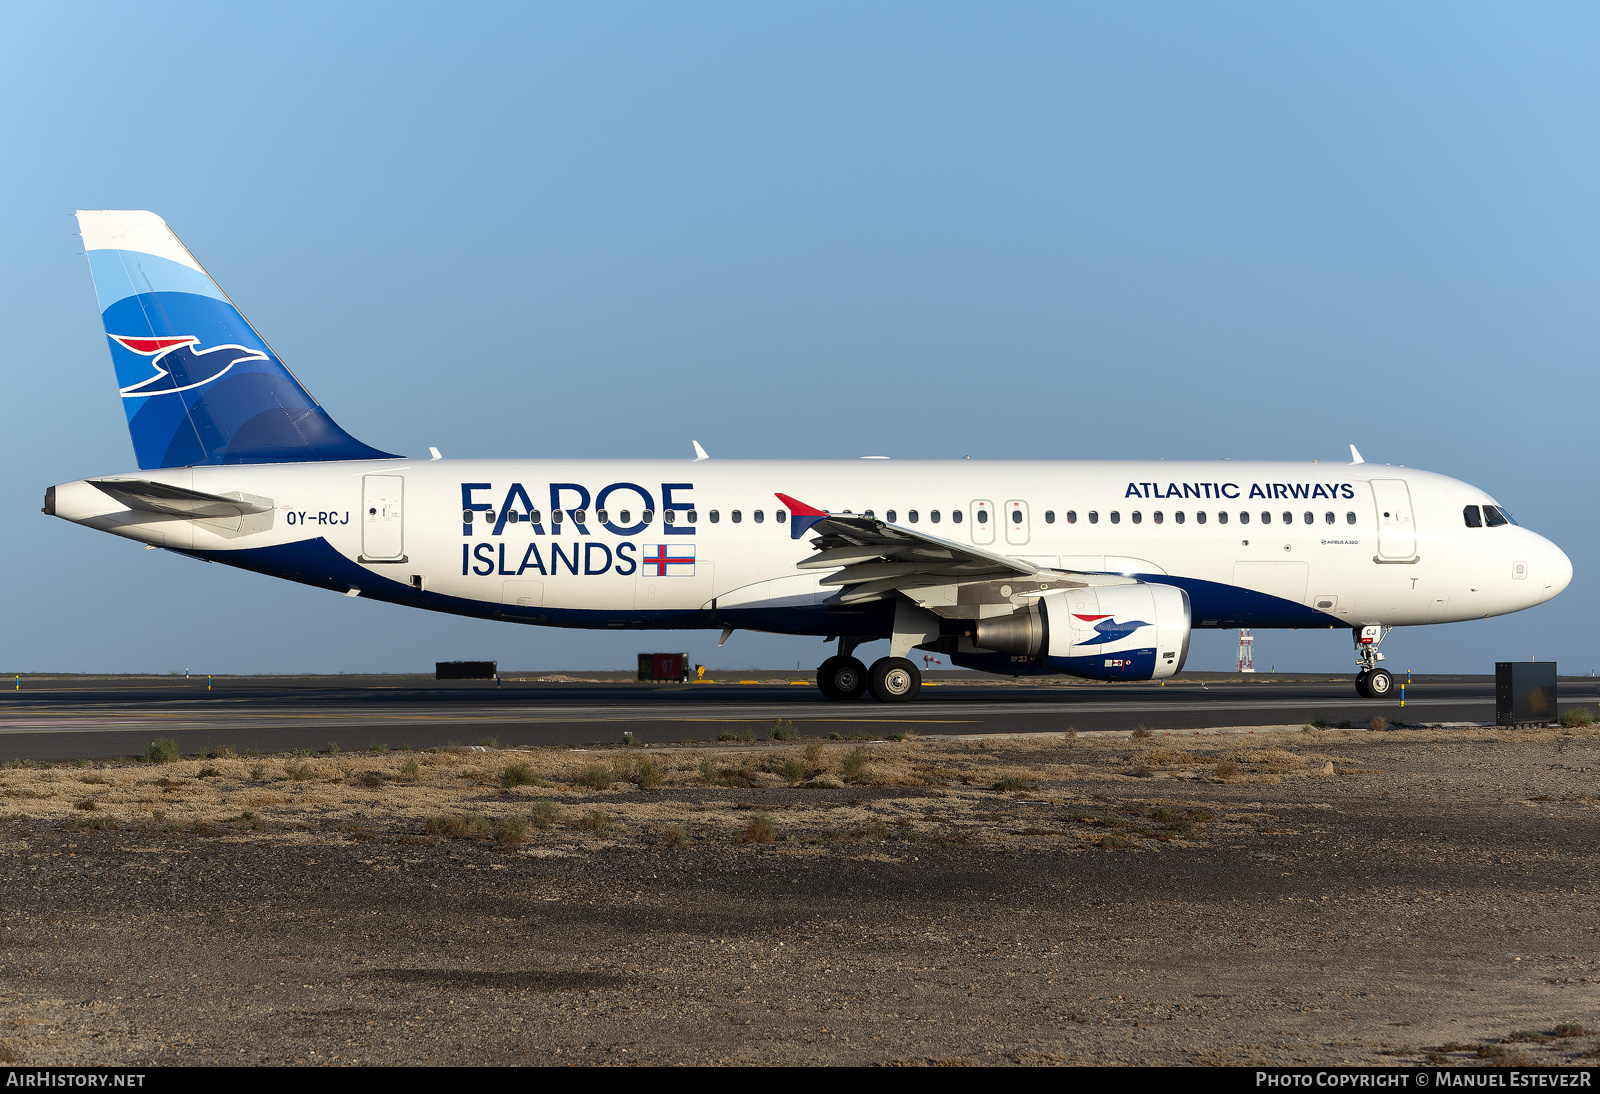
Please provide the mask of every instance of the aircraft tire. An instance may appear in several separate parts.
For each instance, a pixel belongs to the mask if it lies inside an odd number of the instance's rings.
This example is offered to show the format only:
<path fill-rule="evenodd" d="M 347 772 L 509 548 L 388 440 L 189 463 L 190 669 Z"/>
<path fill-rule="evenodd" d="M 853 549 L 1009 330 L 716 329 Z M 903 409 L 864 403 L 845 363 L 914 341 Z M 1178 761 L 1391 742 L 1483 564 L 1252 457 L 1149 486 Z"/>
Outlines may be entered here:
<path fill-rule="evenodd" d="M 1388 698 L 1393 688 L 1393 677 L 1388 671 L 1381 669 L 1374 669 L 1368 676 L 1366 683 L 1366 689 L 1369 697 L 1380 699 Z"/>
<path fill-rule="evenodd" d="M 921 674 L 913 662 L 904 658 L 886 657 L 875 662 L 869 673 L 869 686 L 874 698 L 881 702 L 892 703 L 909 702 L 916 698 L 921 686 Z"/>
<path fill-rule="evenodd" d="M 861 697 L 868 689 L 868 673 L 865 665 L 856 658 L 835 656 L 827 659 L 818 667 L 816 679 L 819 689 L 826 698 L 835 701 L 852 701 Z"/>
<path fill-rule="evenodd" d="M 1364 698 L 1373 698 L 1372 694 L 1368 689 L 1368 678 L 1370 674 L 1369 670 L 1361 670 L 1355 679 L 1355 689 L 1359 697 Z"/>

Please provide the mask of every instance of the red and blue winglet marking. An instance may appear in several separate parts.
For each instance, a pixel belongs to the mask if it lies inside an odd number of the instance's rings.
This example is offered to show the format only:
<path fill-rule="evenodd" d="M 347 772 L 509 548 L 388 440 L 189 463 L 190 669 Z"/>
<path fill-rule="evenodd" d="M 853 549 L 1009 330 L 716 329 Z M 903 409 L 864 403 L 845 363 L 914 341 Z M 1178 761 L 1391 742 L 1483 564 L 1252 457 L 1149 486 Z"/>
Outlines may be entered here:
<path fill-rule="evenodd" d="M 789 508 L 791 516 L 790 521 L 791 539 L 798 539 L 808 531 L 819 521 L 826 518 L 828 514 L 783 493 L 774 493 L 776 497 Z"/>

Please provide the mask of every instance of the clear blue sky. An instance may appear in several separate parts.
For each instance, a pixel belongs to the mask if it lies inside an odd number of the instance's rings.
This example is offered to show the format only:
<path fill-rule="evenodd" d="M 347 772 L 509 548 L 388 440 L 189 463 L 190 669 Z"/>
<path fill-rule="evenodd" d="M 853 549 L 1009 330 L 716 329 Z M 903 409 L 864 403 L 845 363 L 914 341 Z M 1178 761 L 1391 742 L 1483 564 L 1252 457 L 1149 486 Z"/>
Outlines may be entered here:
<path fill-rule="evenodd" d="M 1598 668 L 1592 424 L 1596 416 L 1600 9 L 1591 4 L 848 4 L 329 5 L 11 4 L 0 9 L 0 119 L 6 471 L 0 484 L 1 670 L 412 671 L 443 657 L 492 657 L 514 668 L 627 666 L 638 648 L 684 648 L 713 666 L 816 664 L 821 642 L 740 634 L 719 651 L 712 636 L 586 634 L 467 621 L 352 600 L 131 545 L 39 514 L 45 485 L 134 466 L 71 210 L 149 207 L 168 220 L 339 422 L 364 441 L 396 451 L 499 456 L 685 456 L 696 437 L 716 456 L 1107 457 L 1342 459 L 1353 440 L 1370 460 L 1426 467 L 1482 485 L 1573 556 L 1574 584 L 1551 605 L 1500 620 L 1398 632 L 1386 647 L 1392 667 L 1465 672 L 1536 654 L 1577 672 Z M 1352 667 L 1344 633 L 1259 635 L 1258 665 L 1332 671 Z M 1231 636 L 1197 641 L 1192 667 L 1226 667 Z"/>

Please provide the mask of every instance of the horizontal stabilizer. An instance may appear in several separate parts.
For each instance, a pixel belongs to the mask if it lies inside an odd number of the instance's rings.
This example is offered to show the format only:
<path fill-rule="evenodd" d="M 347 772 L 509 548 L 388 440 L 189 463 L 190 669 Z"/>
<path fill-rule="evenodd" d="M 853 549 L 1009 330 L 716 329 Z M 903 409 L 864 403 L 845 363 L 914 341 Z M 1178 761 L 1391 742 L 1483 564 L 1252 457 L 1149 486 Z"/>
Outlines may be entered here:
<path fill-rule="evenodd" d="M 160 483 L 136 480 L 86 480 L 92 485 L 131 509 L 189 519 L 227 518 L 269 511 L 274 507 L 264 499 L 252 500 L 215 495 Z"/>

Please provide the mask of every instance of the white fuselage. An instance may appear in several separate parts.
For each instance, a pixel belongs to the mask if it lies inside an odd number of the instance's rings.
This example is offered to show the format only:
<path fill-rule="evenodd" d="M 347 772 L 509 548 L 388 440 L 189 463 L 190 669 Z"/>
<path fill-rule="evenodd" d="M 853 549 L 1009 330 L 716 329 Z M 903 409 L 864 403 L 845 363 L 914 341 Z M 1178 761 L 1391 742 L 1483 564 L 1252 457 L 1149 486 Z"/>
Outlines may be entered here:
<path fill-rule="evenodd" d="M 83 480 L 55 487 L 55 515 L 130 538 L 327 587 L 441 610 L 564 626 L 620 627 L 745 625 L 796 633 L 830 633 L 824 572 L 795 569 L 813 550 L 806 537 L 793 538 L 780 492 L 822 510 L 871 514 L 895 524 L 1059 570 L 1130 575 L 1186 585 L 1196 627 L 1409 625 L 1485 618 L 1535 606 L 1566 588 L 1572 564 L 1557 546 L 1521 526 L 1468 527 L 1463 507 L 1496 504 L 1484 491 L 1438 474 L 1375 464 L 1140 461 L 866 461 L 441 460 L 200 466 L 110 476 L 262 500 L 271 510 L 237 518 L 193 520 L 131 510 Z"/>

